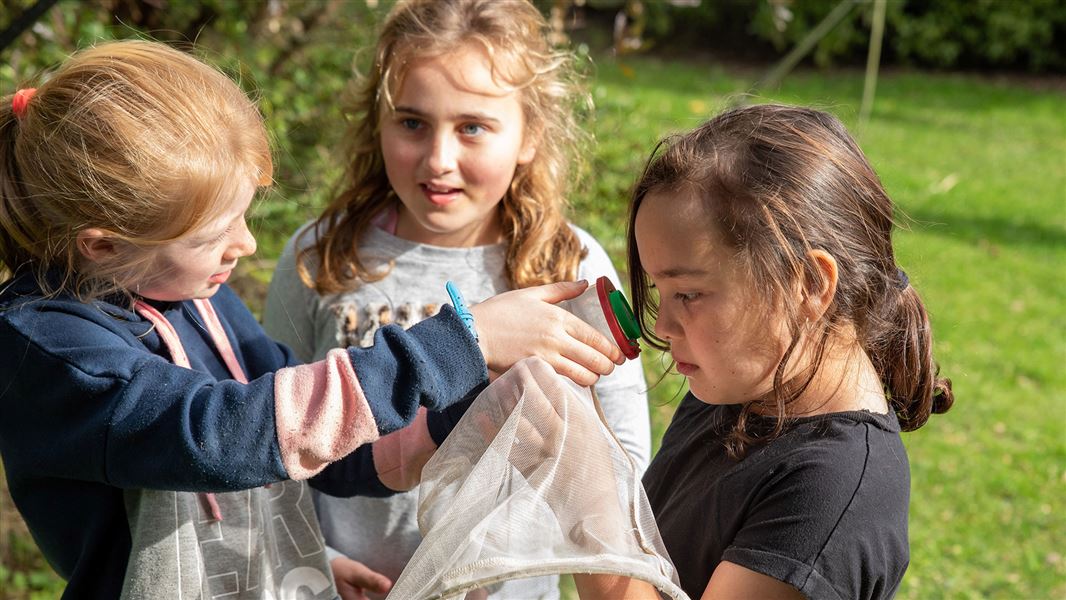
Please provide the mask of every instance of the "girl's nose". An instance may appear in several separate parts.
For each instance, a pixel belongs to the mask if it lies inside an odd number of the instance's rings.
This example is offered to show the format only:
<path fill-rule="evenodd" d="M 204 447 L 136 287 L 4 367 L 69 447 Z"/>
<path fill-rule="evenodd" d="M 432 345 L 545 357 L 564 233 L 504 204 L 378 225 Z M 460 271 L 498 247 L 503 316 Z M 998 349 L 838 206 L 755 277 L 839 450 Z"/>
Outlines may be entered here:
<path fill-rule="evenodd" d="M 664 302 L 660 302 L 659 310 L 654 327 L 655 335 L 664 340 L 671 341 L 677 339 L 680 335 L 681 331 L 671 309 Z"/>
<path fill-rule="evenodd" d="M 433 137 L 432 146 L 427 157 L 427 167 L 434 176 L 445 174 L 454 171 L 456 168 L 458 155 L 458 148 L 457 141 L 451 136 L 443 133 Z"/>
<path fill-rule="evenodd" d="M 257 248 L 256 240 L 247 225 L 246 221 L 242 219 L 233 239 L 227 249 L 225 258 L 229 260 L 233 260 L 253 254 Z"/>

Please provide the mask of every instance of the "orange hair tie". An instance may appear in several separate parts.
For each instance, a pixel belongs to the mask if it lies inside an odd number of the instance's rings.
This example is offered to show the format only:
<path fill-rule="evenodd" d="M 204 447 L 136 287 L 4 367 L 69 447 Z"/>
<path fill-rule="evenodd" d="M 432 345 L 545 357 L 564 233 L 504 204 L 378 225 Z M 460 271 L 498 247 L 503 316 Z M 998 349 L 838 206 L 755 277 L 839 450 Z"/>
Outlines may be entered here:
<path fill-rule="evenodd" d="M 17 91 L 14 95 L 12 101 L 12 110 L 17 118 L 23 118 L 30 99 L 34 96 L 37 88 L 25 88 Z"/>

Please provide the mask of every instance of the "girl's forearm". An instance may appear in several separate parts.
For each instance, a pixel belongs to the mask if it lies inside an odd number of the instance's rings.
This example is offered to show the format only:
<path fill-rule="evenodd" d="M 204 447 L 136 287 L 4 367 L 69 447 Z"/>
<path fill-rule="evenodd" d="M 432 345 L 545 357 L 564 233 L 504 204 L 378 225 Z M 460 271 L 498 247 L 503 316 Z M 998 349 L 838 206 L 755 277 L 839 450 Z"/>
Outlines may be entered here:
<path fill-rule="evenodd" d="M 583 600 L 661 600 L 661 596 L 655 587 L 644 581 L 624 576 L 601 574 L 573 574 L 574 579 L 579 598 Z"/>

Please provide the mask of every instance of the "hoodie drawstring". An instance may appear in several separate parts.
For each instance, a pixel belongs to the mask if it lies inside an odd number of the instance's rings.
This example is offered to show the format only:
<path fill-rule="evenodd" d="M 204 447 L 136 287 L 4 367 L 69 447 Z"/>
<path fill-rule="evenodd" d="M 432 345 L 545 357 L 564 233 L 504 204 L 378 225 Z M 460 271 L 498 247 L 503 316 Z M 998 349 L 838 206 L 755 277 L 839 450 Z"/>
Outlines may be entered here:
<path fill-rule="evenodd" d="M 248 380 L 236 357 L 229 340 L 213 307 L 208 299 L 194 299 L 194 303 L 215 345 L 228 369 L 235 380 L 247 384 Z M 191 364 L 175 329 L 162 313 L 152 306 L 138 299 L 134 306 L 136 312 L 155 326 L 158 334 L 170 353 L 174 364 L 191 369 Z M 222 521 L 222 515 L 214 493 L 198 493 L 204 508 L 215 521 Z"/>

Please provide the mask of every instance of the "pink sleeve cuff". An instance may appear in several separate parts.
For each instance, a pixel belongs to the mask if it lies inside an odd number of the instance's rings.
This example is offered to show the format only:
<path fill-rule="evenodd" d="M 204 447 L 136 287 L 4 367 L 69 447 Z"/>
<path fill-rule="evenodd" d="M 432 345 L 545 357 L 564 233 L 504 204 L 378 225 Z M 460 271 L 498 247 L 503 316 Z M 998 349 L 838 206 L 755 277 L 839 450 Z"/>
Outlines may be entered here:
<path fill-rule="evenodd" d="M 277 431 L 282 462 L 290 477 L 295 480 L 307 479 L 319 472 L 328 464 L 349 454 L 360 445 L 378 440 L 378 428 L 345 349 L 333 349 L 322 361 L 279 370 L 275 377 L 275 403 Z"/>

